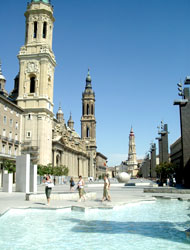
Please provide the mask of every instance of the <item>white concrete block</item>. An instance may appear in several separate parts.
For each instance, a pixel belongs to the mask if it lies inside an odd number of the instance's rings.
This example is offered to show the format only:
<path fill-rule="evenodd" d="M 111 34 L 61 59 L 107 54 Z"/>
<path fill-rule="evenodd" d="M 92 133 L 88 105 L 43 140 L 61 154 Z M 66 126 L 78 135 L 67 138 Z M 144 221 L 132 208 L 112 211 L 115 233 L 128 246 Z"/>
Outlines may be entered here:
<path fill-rule="evenodd" d="M 28 154 L 26 155 L 17 156 L 16 161 L 16 191 L 19 192 L 23 192 L 28 193 L 30 188 L 30 155 Z"/>
<path fill-rule="evenodd" d="M 30 192 L 35 193 L 37 193 L 37 165 L 35 165 L 31 164 L 30 167 Z"/>
<path fill-rule="evenodd" d="M 13 179 L 13 174 L 11 173 L 6 173 L 8 174 L 4 174 L 3 177 L 3 192 L 7 192 L 12 193 Z"/>

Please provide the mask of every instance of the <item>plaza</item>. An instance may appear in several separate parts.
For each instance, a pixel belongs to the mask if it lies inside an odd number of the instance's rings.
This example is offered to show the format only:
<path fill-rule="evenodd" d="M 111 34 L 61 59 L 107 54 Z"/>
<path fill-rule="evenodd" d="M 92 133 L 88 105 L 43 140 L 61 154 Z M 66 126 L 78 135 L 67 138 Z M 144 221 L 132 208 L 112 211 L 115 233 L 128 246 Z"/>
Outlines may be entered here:
<path fill-rule="evenodd" d="M 35 200 L 30 201 L 26 201 L 26 193 L 17 192 L 9 193 L 4 192 L 0 191 L 0 214 L 4 213 L 8 210 L 12 208 L 29 208 L 52 209 L 58 209 L 66 207 L 73 207 L 83 211 L 90 208 L 103 208 L 107 209 L 112 208 L 116 206 L 120 206 L 131 203 L 135 203 L 145 201 L 155 201 L 156 198 L 171 199 L 190 200 L 190 194 L 187 188 L 184 193 L 175 193 L 175 188 L 167 188 L 169 189 L 173 189 L 174 193 L 160 193 L 159 188 L 158 189 L 158 193 L 150 193 L 144 192 L 144 188 L 148 188 L 150 183 L 151 185 L 155 184 L 150 181 L 143 179 L 143 181 L 137 180 L 131 180 L 130 184 L 135 184 L 136 182 L 137 186 L 130 185 L 125 187 L 125 184 L 119 184 L 116 182 L 111 182 L 111 188 L 110 192 L 112 201 L 110 202 L 102 202 L 103 188 L 103 183 L 86 183 L 85 188 L 86 192 L 96 194 L 96 196 L 86 200 L 85 202 L 78 202 L 78 191 L 71 192 L 69 184 L 57 185 L 53 188 L 52 194 L 62 194 L 69 195 L 67 199 L 61 200 L 51 200 L 50 207 L 45 206 L 46 202 L 44 191 L 45 187 L 44 185 L 38 185 L 38 189 L 37 196 L 43 194 L 45 198 L 38 198 Z M 138 182 L 140 184 L 138 187 Z M 75 196 L 73 199 L 73 195 Z"/>

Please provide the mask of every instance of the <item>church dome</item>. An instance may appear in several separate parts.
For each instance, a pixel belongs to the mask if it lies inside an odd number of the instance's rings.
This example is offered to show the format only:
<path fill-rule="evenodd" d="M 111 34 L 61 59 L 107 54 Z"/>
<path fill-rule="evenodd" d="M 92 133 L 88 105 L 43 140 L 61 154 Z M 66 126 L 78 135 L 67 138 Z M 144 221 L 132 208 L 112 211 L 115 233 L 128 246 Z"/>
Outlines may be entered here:
<path fill-rule="evenodd" d="M 63 112 L 60 106 L 59 107 L 57 114 L 63 114 Z"/>

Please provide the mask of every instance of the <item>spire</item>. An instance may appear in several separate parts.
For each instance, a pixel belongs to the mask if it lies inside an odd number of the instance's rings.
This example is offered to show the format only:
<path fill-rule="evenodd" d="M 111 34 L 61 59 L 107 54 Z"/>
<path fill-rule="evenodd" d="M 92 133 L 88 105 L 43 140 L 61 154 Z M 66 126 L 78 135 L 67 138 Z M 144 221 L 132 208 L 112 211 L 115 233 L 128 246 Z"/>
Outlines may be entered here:
<path fill-rule="evenodd" d="M 91 80 L 90 71 L 88 68 L 88 73 L 86 79 L 86 89 L 92 89 Z"/>
<path fill-rule="evenodd" d="M 67 123 L 68 127 L 72 130 L 74 129 L 74 121 L 72 119 L 72 114 L 70 111 L 70 116 L 68 122 Z"/>
<path fill-rule="evenodd" d="M 134 136 L 133 128 L 131 124 L 130 136 Z"/>

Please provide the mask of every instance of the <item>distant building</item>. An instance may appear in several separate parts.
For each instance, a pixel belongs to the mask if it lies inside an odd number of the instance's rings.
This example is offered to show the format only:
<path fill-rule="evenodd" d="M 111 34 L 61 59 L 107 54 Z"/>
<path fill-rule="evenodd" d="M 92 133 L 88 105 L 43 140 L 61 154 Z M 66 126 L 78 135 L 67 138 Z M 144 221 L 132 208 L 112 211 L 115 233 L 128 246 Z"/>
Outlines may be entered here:
<path fill-rule="evenodd" d="M 175 164 L 178 170 L 178 172 L 176 174 L 176 179 L 177 183 L 182 183 L 183 175 L 183 167 L 182 160 L 183 162 L 182 154 L 182 150 L 181 137 L 177 139 L 174 143 L 170 145 L 170 155 L 171 163 Z"/>
<path fill-rule="evenodd" d="M 107 157 L 102 154 L 103 153 L 97 152 L 96 155 L 96 178 L 99 178 L 97 177 L 102 176 L 106 174 L 107 172 Z"/>

